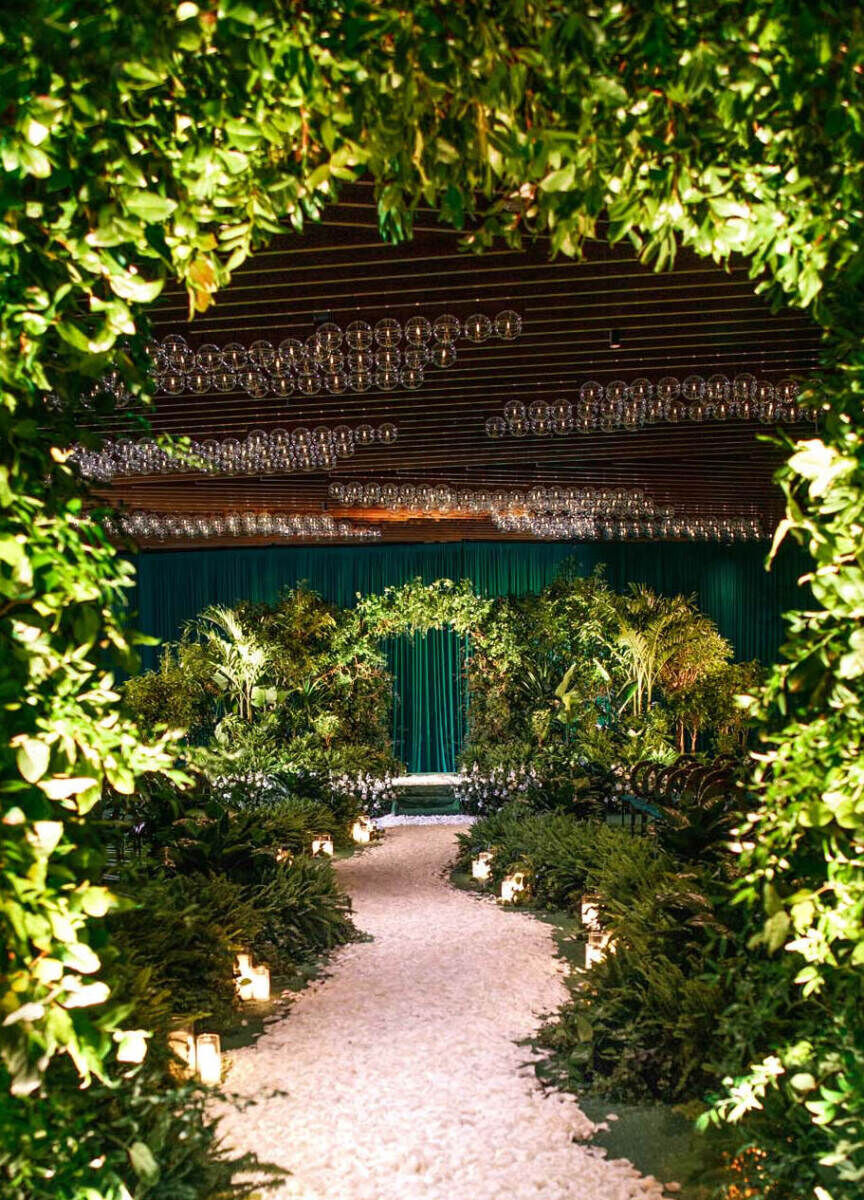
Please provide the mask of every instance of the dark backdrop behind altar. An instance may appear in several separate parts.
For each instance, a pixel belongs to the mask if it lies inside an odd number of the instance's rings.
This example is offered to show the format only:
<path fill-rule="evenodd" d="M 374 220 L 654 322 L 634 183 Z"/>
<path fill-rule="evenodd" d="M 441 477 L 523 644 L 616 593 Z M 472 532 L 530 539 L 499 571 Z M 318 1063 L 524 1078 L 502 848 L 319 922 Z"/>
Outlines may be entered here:
<path fill-rule="evenodd" d="M 737 658 L 773 661 L 783 637 L 782 612 L 809 603 L 809 592 L 795 585 L 804 566 L 797 552 L 781 552 L 769 573 L 765 571 L 765 545 L 740 544 L 732 545 L 669 542 L 593 543 L 454 542 L 450 543 L 304 547 L 279 546 L 142 552 L 137 557 L 138 585 L 134 600 L 138 628 L 163 640 L 176 639 L 184 623 L 209 603 L 231 604 L 241 600 L 276 600 L 281 590 L 303 581 L 329 601 L 345 607 L 354 604 L 357 594 L 375 593 L 418 576 L 428 583 L 440 578 L 470 579 L 479 594 L 500 596 L 540 591 L 554 576 L 567 558 L 585 575 L 603 563 L 609 584 L 620 591 L 633 581 L 666 593 L 695 594 L 700 608 L 715 620 L 722 634 L 732 641 Z M 157 651 L 147 651 L 148 665 L 154 663 Z"/>
<path fill-rule="evenodd" d="M 781 553 L 769 574 L 764 568 L 765 546 L 682 543 L 576 543 L 456 542 L 448 543 L 327 547 L 284 546 L 142 552 L 138 555 L 137 624 L 144 632 L 165 640 L 176 639 L 184 623 L 211 602 L 230 604 L 240 600 L 276 600 L 281 590 L 303 581 L 328 600 L 344 607 L 353 604 L 357 595 L 376 592 L 418 576 L 428 583 L 440 578 L 469 579 L 480 594 L 500 596 L 538 591 L 553 579 L 566 558 L 584 575 L 603 563 L 610 586 L 623 591 L 630 582 L 644 583 L 664 593 L 696 594 L 698 603 L 732 642 L 737 658 L 773 661 L 783 637 L 782 612 L 808 604 L 809 593 L 795 584 L 804 567 L 801 557 L 793 548 Z M 397 703 L 394 720 L 397 747 L 413 771 L 450 768 L 462 738 L 462 722 L 454 718 L 453 709 L 462 710 L 461 681 L 448 683 L 447 720 L 434 718 L 432 694 L 443 685 L 442 672 L 453 675 L 454 650 L 444 632 L 439 637 L 400 639 L 402 646 L 388 646 L 388 656 L 396 676 Z M 145 650 L 145 665 L 154 665 L 158 650 Z"/>

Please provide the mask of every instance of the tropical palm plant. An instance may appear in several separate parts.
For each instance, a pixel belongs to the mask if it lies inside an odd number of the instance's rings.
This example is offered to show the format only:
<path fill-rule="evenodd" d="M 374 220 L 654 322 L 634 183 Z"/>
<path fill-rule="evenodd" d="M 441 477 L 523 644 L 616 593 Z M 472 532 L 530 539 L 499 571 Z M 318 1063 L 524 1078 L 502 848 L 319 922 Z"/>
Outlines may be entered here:
<path fill-rule="evenodd" d="M 246 627 L 239 613 L 230 607 L 213 604 L 204 609 L 187 629 L 203 642 L 212 667 L 212 680 L 244 722 L 252 721 L 254 709 L 276 699 L 275 689 L 271 685 L 271 667 L 270 654 L 265 643 Z"/>
<path fill-rule="evenodd" d="M 671 677 L 676 661 L 682 665 L 698 658 L 699 645 L 705 642 L 708 631 L 719 638 L 713 625 L 696 610 L 693 597 L 659 595 L 645 585 L 631 585 L 630 591 L 616 601 L 617 628 L 616 645 L 622 653 L 624 667 L 628 676 L 626 694 L 634 715 L 640 716 L 652 706 L 656 687 L 666 675 Z"/>

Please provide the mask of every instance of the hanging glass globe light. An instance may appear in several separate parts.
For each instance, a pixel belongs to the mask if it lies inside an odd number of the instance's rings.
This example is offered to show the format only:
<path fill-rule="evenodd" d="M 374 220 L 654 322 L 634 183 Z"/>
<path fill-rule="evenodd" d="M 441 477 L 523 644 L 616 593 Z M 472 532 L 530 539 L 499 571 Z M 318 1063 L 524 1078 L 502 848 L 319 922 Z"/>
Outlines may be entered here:
<path fill-rule="evenodd" d="M 547 403 L 541 400 L 536 400 L 530 403 L 527 410 L 528 419 L 532 423 L 539 420 L 549 420 L 549 407 Z"/>
<path fill-rule="evenodd" d="M 284 398 L 292 394 L 294 390 L 294 382 L 292 377 L 287 375 L 273 376 L 270 382 L 274 395 Z"/>
<path fill-rule="evenodd" d="M 406 368 L 402 370 L 400 378 L 403 386 L 409 390 L 416 390 L 420 388 L 424 381 L 424 373 L 422 369 L 418 368 Z"/>
<path fill-rule="evenodd" d="M 321 379 L 317 372 L 306 367 L 297 374 L 296 381 L 298 390 L 308 395 L 314 395 L 321 391 Z"/>
<path fill-rule="evenodd" d="M 582 404 L 590 406 L 594 408 L 603 401 L 604 389 L 600 383 L 594 380 L 589 380 L 582 384 L 579 390 L 579 397 Z"/>
<path fill-rule="evenodd" d="M 307 361 L 303 344 L 297 338 L 286 338 L 279 343 L 278 348 L 279 355 L 295 369 L 299 368 Z"/>
<path fill-rule="evenodd" d="M 549 416 L 553 421 L 568 422 L 572 422 L 572 406 L 566 399 L 560 399 L 549 405 Z"/>
<path fill-rule="evenodd" d="M 775 392 L 777 399 L 785 403 L 793 403 L 797 400 L 800 390 L 798 382 L 790 378 L 787 378 L 780 381 L 776 386 Z"/>
<path fill-rule="evenodd" d="M 746 372 L 735 376 L 732 387 L 734 399 L 738 401 L 752 400 L 756 384 L 756 378 L 751 374 Z"/>
<path fill-rule="evenodd" d="M 379 350 L 375 353 L 375 365 L 380 370 L 397 368 L 400 364 L 401 358 L 401 353 L 398 348 L 387 347 Z"/>
<path fill-rule="evenodd" d="M 322 349 L 325 354 L 338 348 L 342 344 L 343 334 L 341 328 L 333 322 L 324 322 L 315 329 L 315 337 L 318 344 Z"/>
<path fill-rule="evenodd" d="M 195 394 L 204 394 L 210 390 L 211 382 L 211 377 L 207 372 L 200 370 L 194 370 L 187 378 L 187 383 L 189 390 Z"/>
<path fill-rule="evenodd" d="M 648 403 L 653 395 L 654 388 L 650 380 L 644 377 L 640 377 L 631 382 L 629 390 L 630 397 L 635 403 L 644 405 Z"/>
<path fill-rule="evenodd" d="M 222 363 L 222 357 L 220 349 L 217 345 L 207 343 L 200 346 L 196 354 L 196 363 L 198 368 L 202 371 L 211 373 L 218 370 Z"/>
<path fill-rule="evenodd" d="M 399 490 L 398 486 L 392 483 L 385 483 L 381 485 L 381 503 L 386 507 L 392 507 L 398 502 Z"/>
<path fill-rule="evenodd" d="M 377 429 L 377 434 L 378 440 L 384 444 L 394 444 L 398 438 L 398 427 L 392 422 L 382 422 Z"/>
<path fill-rule="evenodd" d="M 217 391 L 225 393 L 230 392 L 235 390 L 237 386 L 236 375 L 232 372 L 225 370 L 220 370 L 215 373 L 212 378 L 213 386 Z"/>
<path fill-rule="evenodd" d="M 431 356 L 431 361 L 434 366 L 445 369 L 454 365 L 457 358 L 456 349 L 450 344 L 442 344 L 434 347 Z"/>
<path fill-rule="evenodd" d="M 512 437 L 522 438 L 528 435 L 528 421 L 524 418 L 518 418 L 509 422 L 509 430 Z"/>
<path fill-rule="evenodd" d="M 775 397 L 775 390 L 774 386 L 770 381 L 764 380 L 760 380 L 755 385 L 753 394 L 753 398 L 757 404 L 764 405 L 768 404 L 774 401 Z"/>
<path fill-rule="evenodd" d="M 269 394 L 269 382 L 266 376 L 260 371 L 245 371 L 241 377 L 241 384 L 248 395 L 254 398 L 263 398 Z"/>
<path fill-rule="evenodd" d="M 507 423 L 502 416 L 495 416 L 488 417 L 485 423 L 485 430 L 488 437 L 494 439 L 499 439 L 505 436 L 507 429 Z"/>
<path fill-rule="evenodd" d="M 428 319 L 417 314 L 408 319 L 405 324 L 404 333 L 406 342 L 413 347 L 424 347 L 432 338 L 432 326 Z"/>
<path fill-rule="evenodd" d="M 372 346 L 374 337 L 371 325 L 364 320 L 355 320 L 346 327 L 345 334 L 345 340 L 351 350 L 367 350 Z"/>
<path fill-rule="evenodd" d="M 626 401 L 629 395 L 629 386 L 625 381 L 619 380 L 614 380 L 606 386 L 605 395 L 607 404 L 614 405 L 621 405 Z"/>
<path fill-rule="evenodd" d="M 399 322 L 394 318 L 385 317 L 376 322 L 374 329 L 375 339 L 378 345 L 385 348 L 396 347 L 401 340 L 402 332 Z"/>
<path fill-rule="evenodd" d="M 340 371 L 344 369 L 345 361 L 345 357 L 342 351 L 338 349 L 333 349 L 327 351 L 323 356 L 320 363 L 321 370 L 328 372 Z"/>
<path fill-rule="evenodd" d="M 377 387 L 383 391 L 391 391 L 398 387 L 399 381 L 399 372 L 395 369 L 382 369 L 375 372 L 375 382 Z"/>
<path fill-rule="evenodd" d="M 495 335 L 504 340 L 514 340 L 520 335 L 522 327 L 521 317 L 514 310 L 504 310 L 496 316 L 494 323 Z"/>
<path fill-rule="evenodd" d="M 482 343 L 490 337 L 492 332 L 492 323 L 486 315 L 481 313 L 474 313 L 465 320 L 463 327 L 463 334 L 469 340 L 475 343 Z"/>
<path fill-rule="evenodd" d="M 363 350 L 361 351 L 351 351 L 348 356 L 348 364 L 350 372 L 369 372 L 373 371 L 376 363 L 376 357 L 374 352 L 370 350 Z"/>
<path fill-rule="evenodd" d="M 526 405 L 521 401 L 513 399 L 504 404 L 503 413 L 505 420 L 509 423 L 519 420 L 525 420 L 526 416 Z"/>
<path fill-rule="evenodd" d="M 303 426 L 299 426 L 292 431 L 291 436 L 291 442 L 293 447 L 300 448 L 307 448 L 311 443 L 311 434 L 308 428 Z"/>
<path fill-rule="evenodd" d="M 373 381 L 373 376 L 371 372 L 367 371 L 357 371 L 351 373 L 349 377 L 349 384 L 352 391 L 357 392 L 366 392 L 371 388 Z"/>
<path fill-rule="evenodd" d="M 175 370 L 170 370 L 161 377 L 161 386 L 162 390 L 171 395 L 178 395 L 183 393 L 186 389 L 186 381 L 185 376 Z"/>
<path fill-rule="evenodd" d="M 375 439 L 375 428 L 370 424 L 365 422 L 358 425 L 354 431 L 354 437 L 356 444 L 363 446 L 371 445 Z"/>
<path fill-rule="evenodd" d="M 667 404 L 677 400 L 681 392 L 681 385 L 677 377 L 669 376 L 665 376 L 658 381 L 657 388 L 657 395 L 660 400 Z"/>
<path fill-rule="evenodd" d="M 728 401 L 731 394 L 731 385 L 729 380 L 724 374 L 718 373 L 710 376 L 706 383 L 705 394 L 707 400 L 716 405 Z"/>
<path fill-rule="evenodd" d="M 324 383 L 327 390 L 334 394 L 341 394 L 345 392 L 348 386 L 348 376 L 341 370 L 327 371 L 324 377 Z"/>
<path fill-rule="evenodd" d="M 221 354 L 222 365 L 225 370 L 237 373 L 245 367 L 247 362 L 247 352 L 244 346 L 235 342 L 231 342 L 223 346 Z"/>
<path fill-rule="evenodd" d="M 705 395 L 705 380 L 701 375 L 695 374 L 691 374 L 684 379 L 681 386 L 681 393 L 684 399 L 692 404 L 701 401 Z"/>
<path fill-rule="evenodd" d="M 450 314 L 445 314 L 436 318 L 433 324 L 433 335 L 436 342 L 445 345 L 450 345 L 459 337 L 461 326 L 458 318 Z"/>
<path fill-rule="evenodd" d="M 276 351 L 272 344 L 268 340 L 260 339 L 253 342 L 250 346 L 248 352 L 248 360 L 252 367 L 263 370 L 269 368 L 274 360 Z"/>
<path fill-rule="evenodd" d="M 422 369 L 430 357 L 428 348 L 425 346 L 420 347 L 410 348 L 405 350 L 403 360 L 406 367 L 410 369 Z"/>

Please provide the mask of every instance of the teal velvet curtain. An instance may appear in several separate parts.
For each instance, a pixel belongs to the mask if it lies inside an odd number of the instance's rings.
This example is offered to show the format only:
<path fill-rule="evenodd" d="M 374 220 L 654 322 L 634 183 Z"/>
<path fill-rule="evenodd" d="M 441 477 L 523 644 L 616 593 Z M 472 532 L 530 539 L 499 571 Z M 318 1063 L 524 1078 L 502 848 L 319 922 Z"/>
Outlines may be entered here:
<path fill-rule="evenodd" d="M 394 750 L 397 758 L 406 763 L 409 773 L 450 772 L 456 769 L 459 753 L 467 731 L 467 696 L 465 668 L 469 640 L 448 627 L 389 639 L 384 644 L 389 667 L 394 676 L 393 721 Z"/>
<path fill-rule="evenodd" d="M 183 625 L 209 603 L 276 599 L 281 590 L 303 581 L 329 601 L 345 607 L 354 603 L 358 594 L 376 592 L 418 576 L 427 581 L 469 578 L 478 592 L 492 597 L 537 592 L 553 579 L 566 559 L 578 573 L 587 574 L 603 563 L 610 586 L 621 591 L 630 583 L 644 583 L 662 592 L 691 594 L 733 644 L 737 658 L 773 661 L 783 638 L 782 612 L 809 604 L 809 591 L 796 585 L 807 561 L 792 548 L 781 553 L 770 572 L 764 569 L 765 546 L 682 543 L 561 543 L 460 542 L 448 543 L 329 547 L 256 547 L 143 552 L 137 556 L 137 627 L 163 641 L 176 638 Z M 394 725 L 400 756 L 416 770 L 449 769 L 464 733 L 465 694 L 458 639 L 448 629 L 422 638 L 404 638 L 387 648 L 394 673 Z M 145 651 L 145 665 L 155 664 L 156 651 Z"/>

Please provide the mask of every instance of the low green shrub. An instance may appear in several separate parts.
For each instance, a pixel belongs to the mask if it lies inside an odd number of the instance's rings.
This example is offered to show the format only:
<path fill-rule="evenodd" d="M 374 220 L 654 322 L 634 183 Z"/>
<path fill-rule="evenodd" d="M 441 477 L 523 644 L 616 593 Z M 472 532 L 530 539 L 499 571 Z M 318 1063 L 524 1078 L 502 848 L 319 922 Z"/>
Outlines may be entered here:
<path fill-rule="evenodd" d="M 351 918 L 351 903 L 340 887 L 329 861 L 298 856 L 291 865 L 278 865 L 253 894 L 253 903 L 261 926 L 250 941 L 257 958 L 269 963 L 274 971 L 282 971 L 357 938 L 358 934 Z"/>

